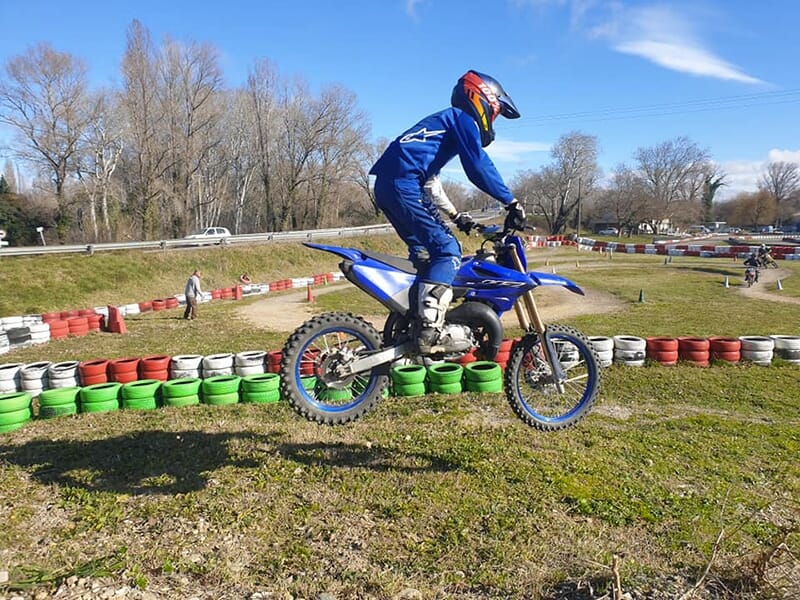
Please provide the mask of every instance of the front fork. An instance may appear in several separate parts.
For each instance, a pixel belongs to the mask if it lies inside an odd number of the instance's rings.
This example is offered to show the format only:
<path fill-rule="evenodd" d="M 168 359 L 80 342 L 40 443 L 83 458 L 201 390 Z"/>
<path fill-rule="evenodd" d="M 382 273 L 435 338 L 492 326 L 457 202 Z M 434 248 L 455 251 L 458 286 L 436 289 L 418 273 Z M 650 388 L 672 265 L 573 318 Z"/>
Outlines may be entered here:
<path fill-rule="evenodd" d="M 522 329 L 527 332 L 535 332 L 538 336 L 546 359 L 552 370 L 554 382 L 559 392 L 564 393 L 564 383 L 566 376 L 557 357 L 557 352 L 547 332 L 546 327 L 539 314 L 532 290 L 527 290 L 517 300 L 514 305 L 514 309 Z M 524 273 L 525 269 L 515 247 L 511 252 L 512 260 L 515 267 L 519 272 Z"/>

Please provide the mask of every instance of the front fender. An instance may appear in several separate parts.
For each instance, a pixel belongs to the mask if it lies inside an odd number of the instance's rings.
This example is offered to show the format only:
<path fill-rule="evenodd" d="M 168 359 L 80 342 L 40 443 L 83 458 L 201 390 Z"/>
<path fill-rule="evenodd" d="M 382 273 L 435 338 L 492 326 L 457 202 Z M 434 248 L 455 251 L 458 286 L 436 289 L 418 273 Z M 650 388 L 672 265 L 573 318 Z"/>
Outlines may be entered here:
<path fill-rule="evenodd" d="M 570 280 L 557 275 L 540 272 L 528 272 L 528 276 L 535 282 L 537 286 L 561 286 L 576 294 L 585 295 L 582 289 L 576 284 Z"/>

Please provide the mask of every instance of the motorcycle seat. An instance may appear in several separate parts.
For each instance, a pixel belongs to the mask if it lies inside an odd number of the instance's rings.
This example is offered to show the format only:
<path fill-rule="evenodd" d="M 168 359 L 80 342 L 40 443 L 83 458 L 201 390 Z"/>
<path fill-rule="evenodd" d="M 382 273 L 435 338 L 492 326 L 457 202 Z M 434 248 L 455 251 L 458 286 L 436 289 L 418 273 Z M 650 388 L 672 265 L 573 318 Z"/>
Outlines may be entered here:
<path fill-rule="evenodd" d="M 411 274 L 416 275 L 417 271 L 413 264 L 410 260 L 377 252 L 361 250 L 361 251 L 364 256 L 393 267 L 401 271 Z"/>

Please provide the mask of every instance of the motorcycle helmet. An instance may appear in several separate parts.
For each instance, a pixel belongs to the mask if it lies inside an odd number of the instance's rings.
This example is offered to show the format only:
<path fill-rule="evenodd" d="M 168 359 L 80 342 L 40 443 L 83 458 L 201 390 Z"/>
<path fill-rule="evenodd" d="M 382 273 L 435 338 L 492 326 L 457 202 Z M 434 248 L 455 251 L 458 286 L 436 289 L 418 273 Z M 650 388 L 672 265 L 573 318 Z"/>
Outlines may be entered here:
<path fill-rule="evenodd" d="M 520 114 L 513 101 L 504 90 L 498 81 L 485 74 L 470 70 L 457 81 L 451 96 L 451 105 L 464 111 L 471 115 L 476 122 L 480 131 L 482 147 L 487 147 L 494 139 L 495 135 L 493 127 L 493 123 L 498 114 L 510 119 L 520 118 Z"/>

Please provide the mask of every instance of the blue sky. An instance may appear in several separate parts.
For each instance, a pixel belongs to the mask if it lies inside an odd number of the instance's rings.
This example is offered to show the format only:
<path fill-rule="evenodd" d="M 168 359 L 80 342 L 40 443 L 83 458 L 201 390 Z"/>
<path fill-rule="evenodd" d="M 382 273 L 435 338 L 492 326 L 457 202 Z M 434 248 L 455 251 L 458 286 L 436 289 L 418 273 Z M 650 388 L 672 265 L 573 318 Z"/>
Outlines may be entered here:
<path fill-rule="evenodd" d="M 255 59 L 270 58 L 284 76 L 301 75 L 315 88 L 338 83 L 355 93 L 360 107 L 370 118 L 373 139 L 394 137 L 425 115 L 448 105 L 453 82 L 470 67 L 496 76 L 514 99 L 523 116 L 520 120 L 496 122 L 497 140 L 489 149 L 502 174 L 509 179 L 520 169 L 536 169 L 550 161 L 549 148 L 561 135 L 576 130 L 599 137 L 601 167 L 608 171 L 622 161 L 632 165 L 634 150 L 685 135 L 707 150 L 728 175 L 726 194 L 753 189 L 766 160 L 800 160 L 800 43 L 796 34 L 800 25 L 800 4 L 794 0 L 704 0 L 661 2 L 619 0 L 334 0 L 194 2 L 172 0 L 104 1 L 0 0 L 0 62 L 41 41 L 85 59 L 95 85 L 118 81 L 126 30 L 133 18 L 139 19 L 158 42 L 167 36 L 176 40 L 210 42 L 219 48 L 228 86 L 241 85 Z M 449 164 L 445 176 L 460 180 L 458 161 Z M 0 144 L 8 140 L 8 132 L 0 129 Z"/>

